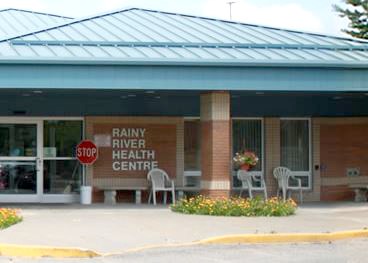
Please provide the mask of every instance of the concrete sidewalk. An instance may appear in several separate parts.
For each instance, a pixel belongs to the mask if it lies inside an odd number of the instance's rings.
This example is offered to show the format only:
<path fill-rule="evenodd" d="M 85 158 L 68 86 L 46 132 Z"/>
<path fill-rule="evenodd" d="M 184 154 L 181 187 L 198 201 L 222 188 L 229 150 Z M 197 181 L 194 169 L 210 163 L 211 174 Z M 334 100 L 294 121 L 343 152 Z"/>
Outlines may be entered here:
<path fill-rule="evenodd" d="M 85 206 L 77 205 L 30 205 L 14 206 L 22 209 L 23 222 L 0 232 L 0 243 L 23 245 L 34 245 L 62 247 L 75 247 L 88 249 L 103 253 L 113 253 L 144 246 L 162 244 L 183 243 L 195 241 L 217 236 L 237 234 L 286 233 L 321 233 L 368 228 L 368 203 L 311 203 L 302 205 L 297 211 L 296 215 L 288 217 L 259 217 L 255 218 L 237 217 L 216 217 L 178 214 L 170 211 L 167 207 L 161 206 L 155 207 L 148 205 L 118 205 L 114 206 L 98 205 Z"/>

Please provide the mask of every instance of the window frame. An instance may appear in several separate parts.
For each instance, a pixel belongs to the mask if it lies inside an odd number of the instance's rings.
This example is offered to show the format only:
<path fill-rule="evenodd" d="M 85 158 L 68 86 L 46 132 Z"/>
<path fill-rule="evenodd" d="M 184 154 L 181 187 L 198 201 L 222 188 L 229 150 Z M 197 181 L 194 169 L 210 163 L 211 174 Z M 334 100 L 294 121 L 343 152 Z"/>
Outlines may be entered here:
<path fill-rule="evenodd" d="M 283 117 L 281 118 L 280 119 L 280 166 L 281 164 L 281 121 L 286 120 L 292 121 L 295 120 L 295 121 L 306 120 L 308 121 L 308 134 L 309 146 L 308 144 L 309 150 L 309 154 L 308 159 L 309 157 L 309 163 L 308 168 L 309 166 L 309 171 L 291 171 L 292 175 L 298 177 L 308 177 L 308 187 L 302 187 L 302 189 L 307 190 L 312 190 L 313 188 L 313 183 L 312 158 L 312 154 L 313 150 L 312 145 L 313 147 L 312 140 L 312 119 L 309 117 Z"/>
<path fill-rule="evenodd" d="M 231 188 L 235 190 L 240 190 L 242 186 L 234 187 L 234 177 L 236 177 L 236 172 L 233 168 L 233 160 L 232 162 L 233 154 L 234 137 L 233 134 L 233 121 L 236 120 L 260 120 L 261 122 L 261 151 L 262 157 L 261 159 L 262 163 L 261 167 L 261 171 L 252 171 L 248 172 L 257 176 L 263 177 L 266 182 L 265 173 L 265 133 L 264 118 L 262 117 L 235 117 L 231 118 L 231 157 L 229 161 L 230 161 L 231 165 Z"/>

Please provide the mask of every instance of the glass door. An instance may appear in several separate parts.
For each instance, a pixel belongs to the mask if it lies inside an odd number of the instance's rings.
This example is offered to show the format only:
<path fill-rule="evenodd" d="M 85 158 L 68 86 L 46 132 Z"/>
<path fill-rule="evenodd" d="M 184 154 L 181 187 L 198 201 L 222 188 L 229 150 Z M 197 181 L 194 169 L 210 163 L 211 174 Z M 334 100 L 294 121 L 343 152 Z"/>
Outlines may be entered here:
<path fill-rule="evenodd" d="M 75 154 L 77 145 L 83 139 L 83 122 L 80 120 L 50 120 L 52 119 L 43 121 L 43 179 L 42 190 L 43 194 L 42 198 L 42 202 L 54 203 L 59 202 L 67 203 L 79 201 L 80 184 L 82 173 L 82 167 L 77 160 Z"/>
<path fill-rule="evenodd" d="M 41 193 L 40 180 L 42 180 L 42 162 L 41 157 L 42 145 L 41 126 L 42 122 L 38 121 L 16 120 L 0 120 L 0 202 L 40 202 L 41 198 Z"/>

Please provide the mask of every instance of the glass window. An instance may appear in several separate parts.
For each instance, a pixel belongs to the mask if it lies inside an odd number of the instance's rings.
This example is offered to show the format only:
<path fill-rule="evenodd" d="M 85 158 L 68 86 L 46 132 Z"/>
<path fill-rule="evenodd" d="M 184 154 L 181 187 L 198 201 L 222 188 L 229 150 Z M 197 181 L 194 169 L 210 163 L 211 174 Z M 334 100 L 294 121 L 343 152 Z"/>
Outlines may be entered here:
<path fill-rule="evenodd" d="M 75 156 L 76 147 L 83 138 L 83 121 L 49 120 L 44 122 L 44 193 L 49 194 L 70 194 L 79 192 L 81 175 L 82 175 L 82 167 L 76 159 Z"/>
<path fill-rule="evenodd" d="M 185 171 L 200 171 L 201 158 L 200 157 L 200 122 L 199 120 L 196 120 L 192 121 L 185 121 L 184 128 L 184 149 Z"/>
<path fill-rule="evenodd" d="M 262 119 L 234 119 L 232 122 L 232 147 L 233 157 L 238 152 L 244 151 L 246 150 L 254 152 L 258 156 L 259 160 L 258 164 L 251 171 L 263 171 L 263 144 L 262 123 Z M 233 186 L 237 187 L 241 186 L 241 182 L 236 178 L 236 174 L 234 171 L 233 176 Z"/>
<path fill-rule="evenodd" d="M 82 138 L 82 121 L 44 121 L 44 157 L 75 157 L 75 153 L 76 147 Z"/>
<path fill-rule="evenodd" d="M 79 192 L 80 182 L 82 171 L 81 166 L 77 160 L 44 160 L 44 193 L 49 194 L 66 194 L 77 193 Z"/>
<path fill-rule="evenodd" d="M 36 163 L 33 161 L 0 161 L 0 194 L 36 194 L 36 182 L 37 176 Z"/>
<path fill-rule="evenodd" d="M 190 187 L 200 187 L 201 163 L 201 152 L 200 146 L 201 148 L 200 141 L 201 135 L 200 128 L 200 120 L 186 120 L 184 123 L 184 185 Z"/>
<path fill-rule="evenodd" d="M 37 125 L 33 124 L 0 124 L 0 156 L 5 157 L 11 156 L 18 157 L 37 157 Z"/>
<path fill-rule="evenodd" d="M 291 120 L 285 119 L 280 122 L 281 130 L 281 165 L 287 167 L 292 171 L 293 171 L 295 176 L 302 179 L 302 187 L 309 187 L 310 183 L 310 147 L 309 120 Z M 291 182 L 292 185 L 297 183 L 295 182 Z"/>
<path fill-rule="evenodd" d="M 263 160 L 262 153 L 262 120 L 233 120 L 233 125 L 232 129 L 233 137 L 233 156 L 238 152 L 245 151 L 243 150 L 248 150 L 253 152 L 259 157 L 259 161 L 256 167 L 253 168 L 253 171 L 262 171 L 262 164 Z"/>

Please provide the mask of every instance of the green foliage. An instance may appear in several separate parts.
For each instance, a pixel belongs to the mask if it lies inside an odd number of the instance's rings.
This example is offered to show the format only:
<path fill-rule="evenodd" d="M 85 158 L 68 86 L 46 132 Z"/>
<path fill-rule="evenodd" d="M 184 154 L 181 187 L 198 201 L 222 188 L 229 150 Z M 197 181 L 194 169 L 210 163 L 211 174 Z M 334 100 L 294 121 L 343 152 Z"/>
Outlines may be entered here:
<path fill-rule="evenodd" d="M 182 199 L 174 205 L 170 206 L 172 211 L 187 214 L 209 215 L 218 216 L 286 216 L 294 214 L 297 207 L 296 203 L 291 198 L 284 202 L 283 200 L 276 198 L 272 198 L 265 201 L 259 198 L 248 199 L 240 198 L 231 198 L 211 199 L 200 195 L 187 199 Z"/>
<path fill-rule="evenodd" d="M 350 21 L 349 26 L 350 30 L 345 29 L 341 30 L 354 37 L 365 39 L 368 39 L 368 0 L 343 0 L 349 7 L 343 8 L 337 5 L 334 5 L 334 9 L 339 13 L 341 17 L 347 17 Z"/>
<path fill-rule="evenodd" d="M 22 221 L 22 217 L 20 216 L 18 211 L 14 209 L 2 208 L 0 208 L 0 229 L 4 229 L 10 226 L 18 223 Z"/>

